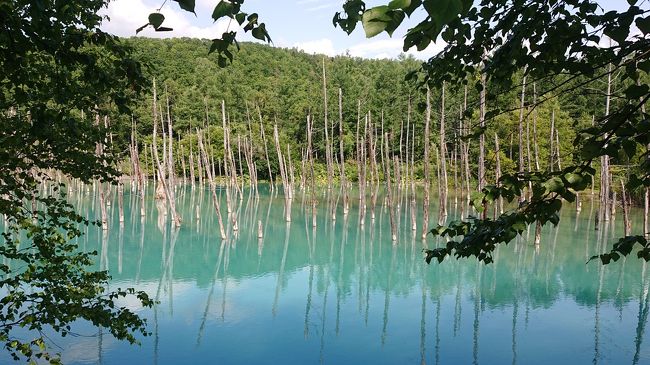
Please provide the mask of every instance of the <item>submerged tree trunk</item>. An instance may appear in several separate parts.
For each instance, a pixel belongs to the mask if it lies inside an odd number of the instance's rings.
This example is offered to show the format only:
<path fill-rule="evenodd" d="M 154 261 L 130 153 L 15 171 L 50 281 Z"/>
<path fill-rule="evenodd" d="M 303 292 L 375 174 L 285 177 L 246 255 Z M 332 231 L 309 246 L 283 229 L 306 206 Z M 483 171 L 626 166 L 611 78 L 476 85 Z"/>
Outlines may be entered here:
<path fill-rule="evenodd" d="M 384 162 L 385 160 L 385 168 L 387 187 L 387 197 L 389 213 L 391 229 L 391 233 L 392 241 L 395 242 L 397 241 L 397 229 L 395 220 L 395 216 L 393 206 L 393 192 L 391 180 L 390 165 L 390 158 L 388 152 L 388 145 L 387 136 L 385 136 L 384 141 L 384 146 L 382 149 L 385 155 Z"/>
<path fill-rule="evenodd" d="M 343 194 L 344 206 L 344 215 L 348 214 L 349 208 L 349 197 L 346 180 L 345 169 L 344 142 L 343 114 L 342 99 L 342 90 L 343 89 L 339 88 L 339 141 L 340 163 L 340 183 Z"/>
<path fill-rule="evenodd" d="M 219 201 L 216 192 L 216 185 L 213 174 L 211 169 L 206 150 L 203 144 L 202 139 L 202 134 L 197 129 L 197 136 L 199 147 L 200 152 L 206 172 L 209 183 L 211 193 L 214 207 L 217 214 L 217 218 L 219 226 L 221 239 L 224 240 L 227 238 L 225 229 L 223 223 Z"/>
<path fill-rule="evenodd" d="M 264 147 L 265 156 L 267 164 L 269 178 L 269 182 L 271 186 L 272 190 L 274 186 L 274 181 L 271 168 L 268 150 L 268 144 L 266 138 L 263 124 L 262 119 L 261 109 L 257 106 L 258 110 L 260 130 L 260 133 Z"/>
<path fill-rule="evenodd" d="M 99 192 L 100 205 L 101 219 L 101 225 L 103 230 L 108 230 L 108 219 L 106 205 L 107 204 L 103 185 L 105 184 L 101 181 L 97 181 Z M 96 155 L 103 159 L 104 151 L 104 146 L 102 142 L 96 142 Z M 95 125 L 98 126 L 100 125 L 100 117 L 98 113 L 96 113 L 95 118 Z"/>
<path fill-rule="evenodd" d="M 422 239 L 425 239 L 428 231 L 429 217 L 430 182 L 430 168 L 429 145 L 430 124 L 431 114 L 430 94 L 430 90 L 427 86 L 426 101 L 425 128 L 424 135 L 424 189 L 423 212 L 423 218 Z"/>
<path fill-rule="evenodd" d="M 624 222 L 624 228 L 625 236 L 631 235 L 631 230 L 632 230 L 630 218 L 630 213 L 629 208 L 630 204 L 625 188 L 625 184 L 621 178 L 620 182 L 622 190 L 622 203 Z"/>
<path fill-rule="evenodd" d="M 441 102 L 440 131 L 440 157 L 439 161 L 441 173 L 439 184 L 441 186 L 439 208 L 439 223 L 443 224 L 446 219 L 447 215 L 448 185 L 448 179 L 446 159 L 447 153 L 445 137 L 445 88 L 446 84 L 443 80 Z"/>
<path fill-rule="evenodd" d="M 173 187 L 170 187 L 165 176 L 165 168 L 161 164 L 158 156 L 157 139 L 157 129 L 158 121 L 157 102 L 156 85 L 154 79 L 153 94 L 153 122 L 154 126 L 153 137 L 153 146 L 152 148 L 155 160 L 158 170 L 158 180 L 169 206 L 173 224 L 178 228 L 181 224 L 181 219 L 176 210 L 175 202 L 173 198 L 172 191 Z M 163 123 L 162 119 L 160 123 Z"/>

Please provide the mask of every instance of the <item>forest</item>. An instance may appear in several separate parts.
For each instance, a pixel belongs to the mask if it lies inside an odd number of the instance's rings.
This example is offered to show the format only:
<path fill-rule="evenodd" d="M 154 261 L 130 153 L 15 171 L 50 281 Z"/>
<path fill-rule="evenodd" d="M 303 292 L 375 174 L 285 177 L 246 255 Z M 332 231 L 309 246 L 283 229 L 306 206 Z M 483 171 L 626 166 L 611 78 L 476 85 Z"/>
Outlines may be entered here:
<path fill-rule="evenodd" d="M 162 111 L 170 113 L 174 130 L 180 139 L 179 155 L 189 156 L 191 144 L 197 153 L 196 127 L 209 127 L 209 139 L 221 141 L 223 137 L 221 125 L 221 101 L 225 102 L 227 117 L 233 140 L 244 140 L 253 147 L 252 157 L 257 166 L 256 175 L 262 180 L 269 180 L 260 130 L 260 124 L 268 137 L 272 135 L 274 125 L 278 126 L 280 144 L 289 150 L 294 161 L 300 161 L 307 139 L 307 115 L 312 117 L 314 151 L 319 181 L 324 182 L 326 173 L 326 138 L 324 125 L 323 72 L 326 76 L 330 144 L 337 147 L 342 139 L 346 161 L 350 163 L 347 179 L 353 181 L 357 178 L 354 165 L 358 122 L 366 115 L 370 115 L 376 128 L 382 127 L 389 134 L 388 147 L 390 156 L 399 155 L 403 162 L 406 149 L 413 150 L 416 163 L 415 177 L 423 179 L 423 156 L 425 139 L 438 146 L 443 130 L 446 159 L 459 161 L 466 138 L 479 132 L 479 92 L 473 88 L 455 85 L 446 87 L 443 107 L 441 85 L 431 87 L 431 135 L 425 137 L 426 90 L 414 82 L 405 81 L 405 75 L 418 67 L 419 61 L 401 56 L 399 60 L 371 60 L 339 56 L 333 58 L 306 54 L 294 49 L 282 49 L 251 43 L 244 43 L 233 64 L 225 70 L 217 66 L 216 59 L 205 52 L 208 42 L 195 39 L 154 39 L 132 38 L 127 41 L 137 56 L 149 66 L 147 77 L 158 80 L 158 98 L 164 103 L 168 100 L 169 108 Z M 563 161 L 571 163 L 579 147 L 575 142 L 580 130 L 591 126 L 594 119 L 604 115 L 608 85 L 604 82 L 601 89 L 576 90 L 534 108 L 527 106 L 536 103 L 536 93 L 544 93 L 562 80 L 557 79 L 538 84 L 526 84 L 522 98 L 522 86 L 491 92 L 490 109 L 495 110 L 485 128 L 487 157 L 486 161 L 487 181 L 495 181 L 495 140 L 499 141 L 501 171 L 515 172 L 521 150 L 526 168 L 561 169 Z M 152 137 L 151 92 L 136 101 L 133 116 L 140 148 L 150 147 Z M 128 160 L 131 120 L 124 116 L 112 118 L 111 130 L 115 135 L 115 151 Z M 469 178 L 473 185 L 477 183 L 478 144 L 468 142 Z M 613 75 L 610 86 L 614 94 L 610 103 L 625 103 L 616 93 L 625 85 Z M 612 162 L 612 173 L 619 175 L 627 169 L 627 160 L 621 159 Z M 518 130 L 521 102 L 525 108 L 523 114 L 523 144 L 520 149 Z M 280 175 L 276 158 L 270 160 L 272 176 Z M 342 122 L 339 119 L 338 90 L 342 92 Z M 149 153 L 142 156 L 144 166 L 153 166 Z M 408 127 L 413 136 L 409 146 L 404 146 Z M 213 158 L 223 160 L 223 150 L 215 149 Z M 180 158 L 174 167 L 179 174 L 183 173 Z M 446 128 L 439 129 L 443 111 Z M 439 158 L 433 154 L 431 161 L 437 166 Z M 451 170 L 460 173 L 461 168 L 451 164 Z M 522 85 L 521 76 L 513 84 Z M 342 135 L 338 123 L 342 123 Z"/>

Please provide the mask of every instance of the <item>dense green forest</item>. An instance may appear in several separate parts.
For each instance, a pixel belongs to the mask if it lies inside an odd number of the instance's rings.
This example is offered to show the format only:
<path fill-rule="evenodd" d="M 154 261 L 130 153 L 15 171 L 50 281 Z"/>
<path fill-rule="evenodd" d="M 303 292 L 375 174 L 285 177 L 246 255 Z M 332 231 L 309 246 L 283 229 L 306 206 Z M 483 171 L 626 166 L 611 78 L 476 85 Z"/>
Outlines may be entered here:
<path fill-rule="evenodd" d="M 383 127 L 390 135 L 389 143 L 392 154 L 400 155 L 400 138 L 404 146 L 409 122 L 415 141 L 416 177 L 422 177 L 426 88 L 413 82 L 405 82 L 405 75 L 419 67 L 419 61 L 409 57 L 401 57 L 397 60 L 371 60 L 344 56 L 328 57 L 307 54 L 295 49 L 283 49 L 252 43 L 244 43 L 229 68 L 219 68 L 214 55 L 208 55 L 209 40 L 185 39 L 163 39 L 132 38 L 125 41 L 134 48 L 134 53 L 146 66 L 146 76 L 157 80 L 159 101 L 163 106 L 168 98 L 175 133 L 179 135 L 184 157 L 188 155 L 191 144 L 197 152 L 195 129 L 209 124 L 210 139 L 220 147 L 223 134 L 221 124 L 221 100 L 225 102 L 232 138 L 252 136 L 259 178 L 268 178 L 259 128 L 260 117 L 266 136 L 272 136 L 274 123 L 279 127 L 281 146 L 289 144 L 294 161 L 299 161 L 307 140 L 306 119 L 310 114 L 314 122 L 314 144 L 317 161 L 324 162 L 325 150 L 323 83 L 323 65 L 327 81 L 328 112 L 333 143 L 338 152 L 338 91 L 342 91 L 343 138 L 346 159 L 350 163 L 355 160 L 357 124 L 368 113 L 376 129 Z M 600 90 L 580 88 L 556 98 L 550 98 L 553 88 L 564 80 L 556 78 L 538 83 L 527 82 L 524 100 L 524 162 L 536 171 L 536 160 L 542 170 L 550 168 L 551 144 L 559 143 L 559 166 L 573 161 L 578 145 L 576 139 L 578 132 L 605 114 L 606 84 Z M 517 131 L 520 114 L 522 79 L 514 79 L 512 88 L 498 89 L 488 84 L 488 119 L 486 133 L 486 168 L 488 181 L 494 181 L 495 155 L 495 133 L 500 141 L 500 163 L 504 173 L 516 171 L 519 151 Z M 446 91 L 445 107 L 447 158 L 451 161 L 462 143 L 461 137 L 476 133 L 479 119 L 479 91 L 460 85 L 448 85 Z M 141 147 L 150 143 L 153 129 L 151 92 L 138 100 L 133 110 Z M 442 110 L 441 85 L 431 85 L 432 125 L 429 140 L 434 146 L 439 140 L 439 125 Z M 111 128 L 118 135 L 116 149 L 127 159 L 131 121 L 122 116 Z M 469 159 L 472 180 L 476 180 L 478 143 L 469 141 Z M 613 95 L 624 86 L 615 75 L 612 79 Z M 272 172 L 277 176 L 278 170 L 277 159 L 271 156 Z M 214 148 L 214 158 L 223 159 L 223 148 Z M 357 179 L 352 165 L 347 171 L 348 179 Z M 612 171 L 617 173 L 616 165 L 625 165 L 625 160 L 613 161 Z M 553 149 L 554 167 L 558 164 L 557 144 Z M 142 156 L 145 166 L 152 166 L 151 156 Z M 551 141 L 551 119 L 557 132 Z M 625 103 L 624 99 L 614 97 L 611 103 Z M 533 107 L 542 98 L 550 100 Z M 436 164 L 437 158 L 434 152 L 430 160 Z M 581 80 L 571 80 L 577 86 Z M 456 167 L 451 164 L 450 175 Z M 181 173 L 180 161 L 176 169 Z"/>

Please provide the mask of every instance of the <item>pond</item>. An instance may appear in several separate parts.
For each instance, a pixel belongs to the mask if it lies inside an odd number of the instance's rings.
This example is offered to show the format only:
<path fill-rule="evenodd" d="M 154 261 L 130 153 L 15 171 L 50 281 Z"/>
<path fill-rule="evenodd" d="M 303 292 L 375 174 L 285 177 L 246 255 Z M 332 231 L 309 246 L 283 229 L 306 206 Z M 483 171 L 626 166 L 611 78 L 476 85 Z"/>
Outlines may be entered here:
<path fill-rule="evenodd" d="M 154 309 L 141 309 L 134 303 L 124 303 L 147 319 L 151 336 L 143 338 L 141 346 L 131 346 L 97 330 L 80 325 L 81 336 L 56 340 L 66 364 L 363 364 L 630 364 L 650 363 L 650 349 L 645 333 L 650 302 L 649 280 L 646 265 L 634 256 L 605 267 L 596 262 L 586 263 L 590 256 L 604 251 L 622 232 L 622 218 L 594 230 L 596 208 L 587 197 L 579 214 L 571 207 L 564 208 L 559 227 L 545 226 L 540 246 L 533 246 L 534 228 L 507 246 L 498 247 L 493 265 L 482 265 L 473 260 L 448 260 L 440 264 L 425 264 L 421 250 L 443 243 L 429 235 L 426 241 L 421 241 L 421 204 L 418 200 L 418 231 L 411 231 L 409 204 L 402 200 L 396 215 L 399 239 L 392 243 L 388 207 L 378 198 L 374 221 L 369 213 L 360 225 L 358 199 L 352 198 L 350 212 L 344 216 L 340 199 L 334 217 L 325 189 L 318 194 L 317 223 L 313 228 L 309 198 L 298 191 L 293 199 L 291 222 L 285 222 L 283 195 L 262 187 L 258 198 L 245 189 L 237 214 L 239 229 L 236 233 L 228 225 L 230 240 L 221 241 L 209 190 L 178 187 L 178 207 L 184 225 L 178 230 L 172 228 L 161 207 L 148 195 L 145 220 L 141 220 L 136 194 L 125 192 L 125 223 L 119 224 L 116 199 L 110 208 L 111 224 L 107 232 L 92 226 L 78 242 L 85 250 L 98 250 L 98 268 L 108 269 L 112 276 L 111 289 L 131 287 L 146 291 L 160 302 Z M 95 217 L 97 203 L 89 192 L 72 200 L 88 217 Z M 449 218 L 459 217 L 460 211 L 452 198 Z M 639 231 L 641 214 L 635 213 L 634 227 Z M 263 238 L 258 240 L 258 221 L 262 224 Z M 438 208 L 431 206 L 433 218 Z"/>

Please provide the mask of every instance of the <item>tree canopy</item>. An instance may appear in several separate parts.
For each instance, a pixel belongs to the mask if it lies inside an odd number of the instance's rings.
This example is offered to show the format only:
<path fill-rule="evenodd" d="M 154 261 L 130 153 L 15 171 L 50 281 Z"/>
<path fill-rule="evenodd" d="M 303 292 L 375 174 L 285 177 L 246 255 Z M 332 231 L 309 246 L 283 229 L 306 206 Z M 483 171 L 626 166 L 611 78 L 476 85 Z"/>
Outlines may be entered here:
<path fill-rule="evenodd" d="M 63 335 L 74 334 L 73 322 L 81 318 L 108 330 L 117 338 L 136 342 L 135 332 L 146 334 L 145 322 L 130 310 L 114 304 L 117 297 L 136 296 L 145 307 L 153 304 L 146 294 L 129 289 L 107 292 L 108 272 L 90 270 L 94 253 L 79 252 L 73 239 L 81 234 L 80 225 L 91 223 L 79 214 L 65 201 L 65 190 L 60 188 L 51 172 L 59 171 L 87 182 L 92 180 L 111 181 L 115 176 L 111 154 L 96 154 L 96 147 L 104 141 L 107 133 L 95 121 L 113 108 L 127 112 L 129 98 L 142 90 L 143 80 L 139 63 L 130 57 L 130 49 L 115 37 L 98 29 L 103 18 L 96 13 L 108 3 L 102 0 L 66 1 L 19 1 L 0 1 L 0 66 L 4 72 L 0 79 L 0 213 L 5 220 L 0 256 L 4 257 L 0 270 L 0 289 L 4 297 L 0 300 L 0 340 L 14 359 L 32 361 L 42 357 L 57 363 L 57 356 L 49 353 L 43 331 L 52 329 Z M 25 341 L 14 334 L 18 328 L 27 329 L 36 336 Z M 40 194 L 39 185 L 43 182 L 53 185 L 55 194 Z"/>

